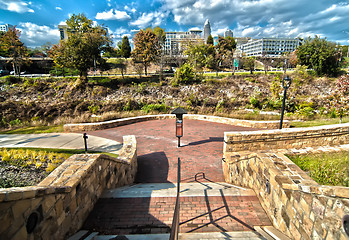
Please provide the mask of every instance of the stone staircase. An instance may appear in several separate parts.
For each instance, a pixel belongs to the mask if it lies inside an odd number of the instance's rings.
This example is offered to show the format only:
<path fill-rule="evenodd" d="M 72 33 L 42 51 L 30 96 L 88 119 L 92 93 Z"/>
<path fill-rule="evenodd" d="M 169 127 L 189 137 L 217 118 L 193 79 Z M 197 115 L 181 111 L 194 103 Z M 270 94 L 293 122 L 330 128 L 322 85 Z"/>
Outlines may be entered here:
<path fill-rule="evenodd" d="M 225 183 L 201 182 L 194 182 L 190 183 L 181 183 L 180 204 L 180 231 L 179 239 L 285 239 L 289 239 L 273 228 L 271 223 L 259 202 L 255 193 L 251 190 Z M 86 239 L 103 240 L 144 240 L 151 239 L 168 240 L 173 217 L 176 198 L 176 185 L 172 183 L 151 183 L 147 184 L 139 184 L 105 191 L 96 204 L 81 230 L 68 240 Z"/>

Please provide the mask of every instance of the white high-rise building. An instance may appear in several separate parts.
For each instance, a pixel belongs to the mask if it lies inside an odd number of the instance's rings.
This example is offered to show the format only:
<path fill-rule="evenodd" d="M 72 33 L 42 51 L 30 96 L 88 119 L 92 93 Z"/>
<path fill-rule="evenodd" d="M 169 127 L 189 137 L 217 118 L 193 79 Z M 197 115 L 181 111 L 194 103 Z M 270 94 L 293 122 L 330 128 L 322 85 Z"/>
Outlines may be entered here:
<path fill-rule="evenodd" d="M 204 40 L 206 44 L 207 40 L 207 39 L 210 34 L 211 36 L 211 28 L 210 23 L 208 19 L 206 19 L 204 26 Z"/>

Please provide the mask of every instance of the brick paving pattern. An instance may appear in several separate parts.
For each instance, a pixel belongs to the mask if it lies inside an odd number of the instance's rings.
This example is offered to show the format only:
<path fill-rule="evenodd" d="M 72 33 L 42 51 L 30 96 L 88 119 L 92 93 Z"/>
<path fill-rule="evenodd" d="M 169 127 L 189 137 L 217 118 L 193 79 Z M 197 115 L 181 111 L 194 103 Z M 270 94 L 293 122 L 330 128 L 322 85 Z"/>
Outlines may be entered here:
<path fill-rule="evenodd" d="M 194 181 L 195 174 L 204 172 L 207 179 L 216 182 L 222 182 L 224 181 L 221 163 L 223 152 L 224 131 L 250 131 L 255 129 L 197 120 L 190 120 L 184 119 L 184 133 L 181 139 L 181 147 L 177 149 L 177 139 L 175 136 L 175 119 L 166 119 L 164 120 L 154 120 L 127 125 L 114 128 L 90 132 L 88 134 L 102 137 L 122 142 L 122 136 L 127 135 L 135 135 L 137 139 L 138 171 L 136 182 L 141 183 L 152 183 L 173 182 L 177 182 L 177 160 L 179 156 L 182 161 L 182 182 L 189 182 Z"/>
<path fill-rule="evenodd" d="M 120 235 L 133 234 L 162 233 L 169 233 L 172 220 L 176 197 L 153 197 L 151 198 L 128 198 L 106 199 L 100 199 L 84 225 L 83 229 L 87 229 L 105 234 L 116 234 Z M 209 196 L 207 197 L 181 197 L 180 232 L 182 233 L 191 232 L 195 233 L 200 232 L 221 232 L 244 231 L 253 231 L 253 226 L 265 226 L 271 224 L 260 204 L 256 196 Z"/>
<path fill-rule="evenodd" d="M 90 132 L 88 134 L 102 137 L 122 142 L 122 135 L 135 135 L 137 139 L 138 169 L 136 183 L 154 183 L 177 182 L 177 158 L 180 157 L 182 162 L 181 167 L 182 182 L 195 182 L 195 175 L 199 174 L 198 182 L 224 182 L 221 162 L 223 150 L 224 131 L 247 131 L 255 129 L 196 120 L 184 120 L 184 135 L 181 139 L 181 147 L 177 149 L 177 139 L 175 135 L 175 120 L 167 119 L 142 122 L 114 128 Z M 139 197 L 137 198 L 103 198 L 99 199 L 90 215 L 82 228 L 106 234 L 117 234 L 121 235 L 132 234 L 163 233 L 170 232 L 176 197 Z M 256 196 L 222 196 L 181 197 L 180 233 L 191 232 L 216 232 L 253 231 L 253 226 L 265 226 L 271 224 Z M 205 179 L 201 173 L 205 173 Z"/>

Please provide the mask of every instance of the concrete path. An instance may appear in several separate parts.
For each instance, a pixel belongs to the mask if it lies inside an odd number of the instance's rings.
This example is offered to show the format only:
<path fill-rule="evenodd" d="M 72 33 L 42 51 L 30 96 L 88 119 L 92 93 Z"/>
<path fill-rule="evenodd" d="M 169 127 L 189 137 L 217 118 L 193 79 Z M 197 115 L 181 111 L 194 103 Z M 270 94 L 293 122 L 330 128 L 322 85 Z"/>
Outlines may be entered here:
<path fill-rule="evenodd" d="M 47 148 L 70 149 L 84 149 L 84 139 L 82 138 L 82 134 L 74 133 L 48 133 L 46 134 L 0 134 L 0 147 L 9 148 L 23 147 L 30 148 Z M 95 136 L 88 136 L 87 142 L 88 150 L 95 151 L 116 153 L 122 146 L 120 142 Z"/>

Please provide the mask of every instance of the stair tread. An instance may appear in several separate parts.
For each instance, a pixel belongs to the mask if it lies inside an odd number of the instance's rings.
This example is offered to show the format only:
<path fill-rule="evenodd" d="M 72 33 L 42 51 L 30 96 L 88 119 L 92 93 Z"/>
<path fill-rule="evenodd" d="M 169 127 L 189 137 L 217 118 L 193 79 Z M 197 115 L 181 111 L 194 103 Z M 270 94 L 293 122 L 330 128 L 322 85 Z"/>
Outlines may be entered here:
<path fill-rule="evenodd" d="M 203 240 L 213 240 L 211 239 L 220 240 L 238 239 L 245 240 L 259 240 L 264 238 L 256 232 L 250 231 L 240 231 L 236 232 L 221 232 L 199 233 L 179 233 L 179 240 L 194 240 L 198 239 Z M 136 235 L 122 235 L 129 240 L 169 240 L 169 234 L 138 234 Z M 94 238 L 96 240 L 108 240 L 113 239 L 119 235 L 101 235 Z M 120 239 L 122 239 L 121 237 L 120 235 Z"/>
<path fill-rule="evenodd" d="M 114 189 L 105 190 L 100 198 L 129 198 L 152 197 L 176 197 L 177 193 L 177 184 L 169 183 L 149 183 L 147 184 L 138 184 L 130 186 Z M 222 182 L 215 183 L 207 182 L 202 183 L 181 183 L 181 189 L 180 195 L 181 197 L 198 196 L 220 196 L 223 194 L 226 196 L 254 196 L 255 194 L 253 190 L 245 188 Z"/>

